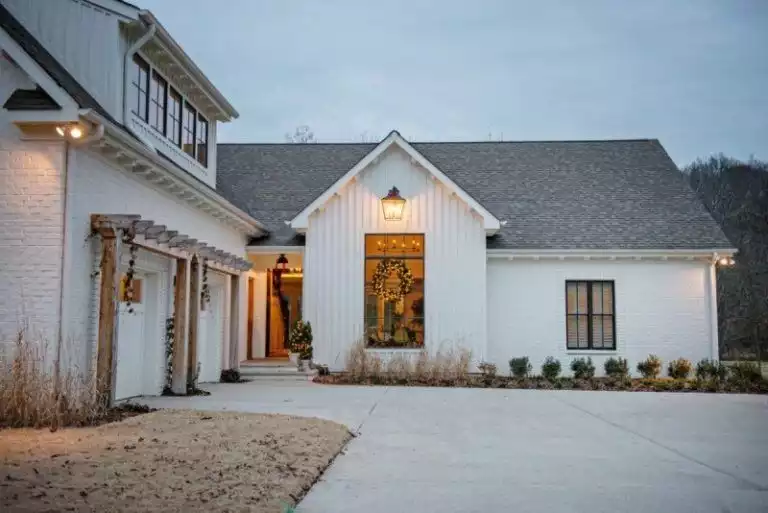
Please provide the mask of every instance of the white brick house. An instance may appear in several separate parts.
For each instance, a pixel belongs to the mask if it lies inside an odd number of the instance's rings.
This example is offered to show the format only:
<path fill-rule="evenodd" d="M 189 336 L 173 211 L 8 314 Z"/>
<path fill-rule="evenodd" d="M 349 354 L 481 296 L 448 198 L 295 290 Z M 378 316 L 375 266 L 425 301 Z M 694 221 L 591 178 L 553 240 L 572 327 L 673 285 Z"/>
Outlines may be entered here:
<path fill-rule="evenodd" d="M 174 317 L 172 389 L 182 394 L 200 364 L 200 381 L 217 381 L 222 369 L 238 367 L 245 360 L 286 357 L 289 326 L 301 318 L 313 323 L 315 360 L 341 371 L 349 347 L 362 339 L 370 351 L 413 354 L 459 346 L 472 350 L 474 362 L 491 361 L 504 370 L 510 357 L 529 356 L 535 368 L 549 355 L 562 359 L 565 370 L 573 357 L 591 355 L 599 368 L 608 355 L 628 358 L 632 367 L 652 352 L 665 360 L 718 358 L 715 265 L 735 252 L 656 140 L 480 143 L 408 143 L 395 131 L 378 144 L 216 144 L 217 122 L 230 122 L 238 114 L 150 12 L 118 0 L 0 1 L 0 282 L 0 333 L 6 342 L 25 322 L 62 362 L 105 379 L 103 390 L 115 398 L 159 393 L 166 384 L 165 354 L 168 318 Z"/>

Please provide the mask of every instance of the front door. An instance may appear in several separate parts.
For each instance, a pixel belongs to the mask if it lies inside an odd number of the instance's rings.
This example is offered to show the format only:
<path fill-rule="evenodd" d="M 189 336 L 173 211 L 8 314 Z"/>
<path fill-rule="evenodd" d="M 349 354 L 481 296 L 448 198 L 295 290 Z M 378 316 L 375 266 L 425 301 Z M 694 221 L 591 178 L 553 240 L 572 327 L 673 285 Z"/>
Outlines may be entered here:
<path fill-rule="evenodd" d="M 302 283 L 303 277 L 302 273 L 285 272 L 280 275 L 279 279 L 275 279 L 275 272 L 268 272 L 267 307 L 268 331 L 267 336 L 268 346 L 267 356 L 272 357 L 286 357 L 289 351 L 288 342 L 288 336 L 293 325 L 296 321 L 301 319 L 301 311 Z"/>
<path fill-rule="evenodd" d="M 125 276 L 121 279 L 120 292 L 120 300 L 118 310 L 118 333 L 115 398 L 118 399 L 143 395 L 143 371 L 145 355 L 145 296 L 146 275 L 136 272 L 132 281 L 133 294 L 130 303 L 126 288 Z"/>

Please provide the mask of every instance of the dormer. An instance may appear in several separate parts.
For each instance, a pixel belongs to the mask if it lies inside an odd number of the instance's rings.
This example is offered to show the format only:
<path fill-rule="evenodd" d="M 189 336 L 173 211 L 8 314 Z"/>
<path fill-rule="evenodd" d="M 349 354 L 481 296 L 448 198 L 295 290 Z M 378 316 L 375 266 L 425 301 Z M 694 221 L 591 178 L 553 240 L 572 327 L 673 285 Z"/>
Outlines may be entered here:
<path fill-rule="evenodd" d="M 121 37 L 125 46 L 124 123 L 141 141 L 152 147 L 183 169 L 213 188 L 216 182 L 216 125 L 218 121 L 227 122 L 239 115 L 150 12 L 141 10 L 136 20 L 121 23 Z"/>

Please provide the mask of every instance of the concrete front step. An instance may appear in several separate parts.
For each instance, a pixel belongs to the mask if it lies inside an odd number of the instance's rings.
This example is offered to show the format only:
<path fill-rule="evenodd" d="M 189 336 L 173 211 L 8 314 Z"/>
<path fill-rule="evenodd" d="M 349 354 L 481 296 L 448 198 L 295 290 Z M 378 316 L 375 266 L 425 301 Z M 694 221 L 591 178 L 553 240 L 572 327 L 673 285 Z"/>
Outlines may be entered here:
<path fill-rule="evenodd" d="M 259 364 L 247 363 L 241 364 L 240 369 L 241 376 L 248 378 L 254 378 L 267 377 L 274 378 L 278 377 L 292 379 L 307 380 L 316 375 L 317 371 L 308 369 L 301 371 L 297 370 L 297 366 L 286 362 L 285 364 L 275 364 L 271 363 Z"/>

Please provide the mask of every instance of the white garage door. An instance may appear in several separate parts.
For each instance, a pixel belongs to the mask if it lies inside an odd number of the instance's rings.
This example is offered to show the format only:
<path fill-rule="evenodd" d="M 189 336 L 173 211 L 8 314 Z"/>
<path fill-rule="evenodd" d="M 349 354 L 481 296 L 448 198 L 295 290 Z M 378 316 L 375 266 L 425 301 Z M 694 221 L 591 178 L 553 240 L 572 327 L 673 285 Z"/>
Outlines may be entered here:
<path fill-rule="evenodd" d="M 217 283 L 212 283 L 210 287 L 210 302 L 200 314 L 198 353 L 200 368 L 199 382 L 218 382 L 220 378 L 224 328 L 224 289 Z"/>

